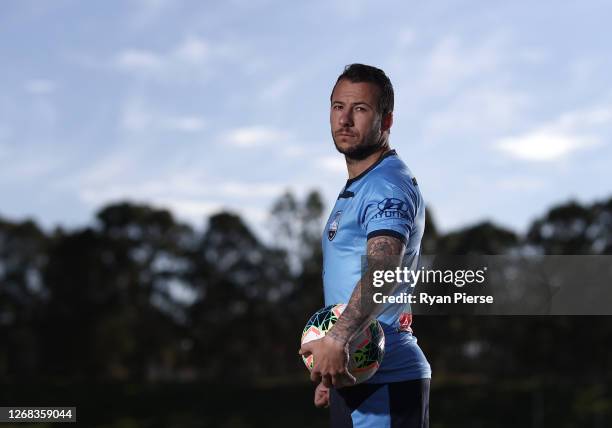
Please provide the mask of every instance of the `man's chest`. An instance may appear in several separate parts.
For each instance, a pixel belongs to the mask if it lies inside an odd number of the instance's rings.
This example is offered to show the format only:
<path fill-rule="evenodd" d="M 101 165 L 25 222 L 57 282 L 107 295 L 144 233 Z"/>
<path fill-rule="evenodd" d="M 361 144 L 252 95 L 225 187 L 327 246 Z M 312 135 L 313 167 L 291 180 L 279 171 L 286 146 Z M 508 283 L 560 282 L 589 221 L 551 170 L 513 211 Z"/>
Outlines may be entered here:
<path fill-rule="evenodd" d="M 366 233 L 361 223 L 359 209 L 357 201 L 352 198 L 339 198 L 336 202 L 330 214 L 325 226 L 322 238 L 324 250 L 326 252 L 362 252 L 366 239 Z"/>

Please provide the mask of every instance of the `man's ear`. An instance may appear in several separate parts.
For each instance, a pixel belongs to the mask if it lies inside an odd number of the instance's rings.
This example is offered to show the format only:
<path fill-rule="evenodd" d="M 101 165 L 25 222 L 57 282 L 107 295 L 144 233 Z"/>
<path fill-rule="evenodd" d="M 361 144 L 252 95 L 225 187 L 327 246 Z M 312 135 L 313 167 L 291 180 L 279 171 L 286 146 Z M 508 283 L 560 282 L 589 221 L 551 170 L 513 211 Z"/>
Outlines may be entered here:
<path fill-rule="evenodd" d="M 393 112 L 388 113 L 382 117 L 381 124 L 381 132 L 391 131 L 390 130 L 390 129 L 393 123 Z"/>

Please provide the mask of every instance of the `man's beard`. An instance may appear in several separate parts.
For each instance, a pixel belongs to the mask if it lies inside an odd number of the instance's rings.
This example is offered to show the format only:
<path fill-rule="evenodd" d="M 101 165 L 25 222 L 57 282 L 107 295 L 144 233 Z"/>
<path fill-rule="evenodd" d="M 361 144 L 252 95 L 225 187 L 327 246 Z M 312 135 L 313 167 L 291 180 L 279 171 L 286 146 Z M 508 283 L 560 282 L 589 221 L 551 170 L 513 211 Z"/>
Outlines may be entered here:
<path fill-rule="evenodd" d="M 375 136 L 371 135 L 370 134 L 369 138 L 355 146 L 350 147 L 345 149 L 340 148 L 336 142 L 335 135 L 333 138 L 336 149 L 348 159 L 353 160 L 361 160 L 365 159 L 374 153 L 380 150 L 384 145 L 384 139 L 376 140 Z"/>

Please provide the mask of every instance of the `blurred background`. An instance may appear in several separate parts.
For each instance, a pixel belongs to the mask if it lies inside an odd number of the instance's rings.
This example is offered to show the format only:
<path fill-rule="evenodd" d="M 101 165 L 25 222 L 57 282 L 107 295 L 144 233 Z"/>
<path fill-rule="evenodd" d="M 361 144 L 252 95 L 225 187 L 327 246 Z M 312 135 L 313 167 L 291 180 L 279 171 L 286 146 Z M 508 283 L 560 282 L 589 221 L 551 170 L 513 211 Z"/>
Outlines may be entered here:
<path fill-rule="evenodd" d="M 609 17 L 612 7 L 604 1 L 566 2 L 483 2 L 315 1 L 311 2 L 139 0 L 97 2 L 9 0 L 0 5 L 0 405 L 77 405 L 79 424 L 94 427 L 325 427 L 328 414 L 311 406 L 313 387 L 297 354 L 303 324 L 322 303 L 320 237 L 323 223 L 347 177 L 343 159 L 333 148 L 328 124 L 329 94 L 344 65 L 359 61 L 383 68 L 395 85 L 396 101 L 391 143 L 416 176 L 429 208 L 423 251 L 428 254 L 505 254 L 526 249 L 543 254 L 612 254 L 612 91 Z M 412 327 L 432 365 L 431 423 L 433 427 L 607 427 L 612 425 L 612 318 L 595 316 L 543 317 L 419 316 Z"/>

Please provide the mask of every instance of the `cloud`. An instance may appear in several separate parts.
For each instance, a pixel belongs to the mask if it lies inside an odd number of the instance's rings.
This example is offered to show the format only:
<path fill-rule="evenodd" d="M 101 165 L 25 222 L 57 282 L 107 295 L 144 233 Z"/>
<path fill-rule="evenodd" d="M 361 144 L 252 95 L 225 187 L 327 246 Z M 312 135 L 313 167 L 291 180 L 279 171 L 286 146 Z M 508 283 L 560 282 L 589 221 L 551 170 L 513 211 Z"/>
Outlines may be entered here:
<path fill-rule="evenodd" d="M 239 212 L 252 222 L 262 223 L 266 218 L 266 210 L 245 201 L 253 201 L 258 204 L 268 201 L 281 194 L 284 189 L 282 185 L 274 183 L 258 183 L 234 181 L 223 182 L 207 180 L 200 174 L 194 173 L 174 172 L 163 174 L 162 177 L 137 180 L 115 175 L 114 179 L 101 181 L 102 177 L 109 176 L 113 169 L 103 167 L 89 177 L 95 181 L 83 180 L 77 191 L 79 199 L 89 206 L 98 207 L 111 202 L 125 199 L 144 202 L 168 208 L 180 218 L 195 224 L 201 223 L 204 218 L 222 210 L 231 210 Z"/>
<path fill-rule="evenodd" d="M 185 40 L 182 44 L 178 45 L 173 53 L 173 56 L 184 61 L 194 63 L 200 63 L 207 59 L 207 57 L 210 52 L 210 48 L 208 43 L 202 39 L 192 37 Z"/>
<path fill-rule="evenodd" d="M 598 107 L 589 109 L 572 111 L 563 114 L 553 121 L 540 126 L 523 134 L 501 138 L 496 141 L 495 146 L 498 150 L 512 158 L 520 160 L 541 162 L 556 161 L 566 158 L 572 153 L 602 144 L 601 126 L 607 127 L 609 132 L 612 119 L 612 107 Z"/>
<path fill-rule="evenodd" d="M 296 158 L 303 157 L 308 154 L 308 150 L 304 147 L 300 145 L 292 144 L 284 145 L 280 152 L 284 156 L 290 158 Z"/>
<path fill-rule="evenodd" d="M 49 94 L 55 91 L 56 85 L 54 81 L 47 79 L 33 79 L 26 81 L 24 85 L 24 89 L 29 93 L 36 95 L 42 95 Z"/>
<path fill-rule="evenodd" d="M 476 135 L 480 136 L 490 134 L 498 135 L 516 124 L 520 118 L 521 112 L 530 102 L 529 97 L 525 94 L 504 88 L 488 87 L 479 87 L 463 91 L 444 105 L 444 110 L 436 111 L 429 115 L 424 124 L 425 139 L 429 141 L 450 136 L 456 137 L 460 134 L 469 134 L 472 139 Z"/>
<path fill-rule="evenodd" d="M 349 20 L 352 21 L 356 21 L 364 17 L 367 12 L 367 8 L 370 3 L 366 0 L 335 0 L 329 3 L 332 6 L 334 15 L 339 19 Z"/>
<path fill-rule="evenodd" d="M 179 3 L 175 0 L 131 0 L 135 9 L 129 17 L 131 28 L 142 29 L 158 21 L 168 10 L 173 3 Z"/>
<path fill-rule="evenodd" d="M 292 138 L 291 133 L 274 128 L 263 126 L 252 126 L 233 129 L 225 134 L 223 139 L 230 144 L 238 147 L 251 148 L 264 146 L 280 142 L 284 142 Z"/>
<path fill-rule="evenodd" d="M 274 198 L 278 197 L 285 189 L 285 183 L 265 181 L 257 182 L 228 177 L 223 179 L 217 176 L 208 176 L 201 163 L 187 167 L 183 164 L 177 164 L 176 159 L 169 159 L 166 167 L 148 171 L 142 171 L 143 159 L 147 149 L 144 145 L 140 148 L 132 147 L 120 147 L 104 159 L 69 177 L 65 177 L 57 185 L 65 191 L 74 192 L 79 200 L 87 206 L 96 208 L 118 200 L 132 200 L 169 208 L 180 218 L 195 225 L 201 224 L 204 218 L 223 209 L 233 210 L 242 214 L 251 224 L 263 222 L 266 218 L 266 209 Z"/>
<path fill-rule="evenodd" d="M 167 71 L 180 64 L 202 65 L 207 60 L 211 50 L 208 42 L 200 38 L 194 37 L 189 37 L 170 50 L 165 52 L 157 52 L 152 50 L 131 48 L 122 50 L 116 54 L 114 60 L 115 66 L 122 70 L 134 72 L 149 71 L 149 72 L 160 73 Z"/>
<path fill-rule="evenodd" d="M 188 173 L 173 172 L 165 174 L 160 178 L 147 178 L 126 183 L 110 182 L 105 183 L 99 182 L 90 186 L 98 197 L 105 199 L 115 199 L 129 194 L 135 197 L 161 199 L 171 194 L 180 196 L 184 200 L 194 200 L 215 198 L 224 199 L 230 198 L 255 199 L 273 197 L 281 194 L 284 189 L 283 185 L 277 183 L 232 181 L 223 181 L 208 179 L 196 173 Z"/>
<path fill-rule="evenodd" d="M 246 54 L 239 44 L 227 42 L 212 43 L 202 38 L 193 35 L 185 38 L 174 46 L 166 50 L 158 49 L 127 47 L 117 52 L 111 59 L 109 64 L 81 55 L 76 58 L 81 64 L 98 68 L 107 68 L 130 74 L 139 79 L 149 79 L 166 82 L 181 83 L 205 82 L 214 74 L 215 66 L 221 65 L 225 61 L 244 63 Z"/>
<path fill-rule="evenodd" d="M 197 132 L 203 130 L 206 126 L 206 122 L 203 118 L 195 116 L 178 116 L 176 117 L 168 117 L 163 123 L 164 127 L 169 130 L 174 130 L 184 132 Z"/>
<path fill-rule="evenodd" d="M 516 176 L 518 177 L 504 178 L 496 181 L 496 186 L 500 189 L 506 191 L 538 191 L 543 189 L 547 187 L 547 182 L 541 179 L 532 177 Z"/>
<path fill-rule="evenodd" d="M 94 188 L 100 191 L 102 187 L 109 189 L 113 189 L 113 183 L 118 180 L 126 180 L 126 175 L 130 172 L 136 171 L 140 154 L 137 150 L 132 149 L 113 153 L 95 162 L 82 172 L 72 177 L 67 177 L 59 182 L 59 186 L 75 187 L 77 183 L 80 189 Z M 106 190 L 98 195 L 100 197 L 107 197 L 101 194 L 109 191 Z M 121 189 L 120 185 L 115 188 Z"/>
<path fill-rule="evenodd" d="M 413 45 L 416 40 L 417 40 L 416 33 L 413 29 L 409 28 L 401 28 L 397 34 L 396 39 L 398 49 L 403 49 Z"/>
<path fill-rule="evenodd" d="M 583 110 L 578 110 L 565 113 L 560 116 L 557 122 L 558 126 L 563 128 L 572 129 L 591 126 L 610 124 L 612 121 L 612 107 L 607 107 L 599 107 Z"/>
<path fill-rule="evenodd" d="M 12 129 L 6 124 L 0 122 L 0 141 L 7 140 L 13 135 Z"/>
<path fill-rule="evenodd" d="M 512 157 L 520 160 L 533 161 L 555 161 L 565 157 L 578 150 L 586 148 L 595 144 L 598 140 L 588 137 L 584 137 L 576 135 L 567 135 L 551 130 L 546 129 L 535 131 L 515 137 L 509 137 L 501 139 L 497 142 L 498 149 Z"/>
<path fill-rule="evenodd" d="M 139 201 L 143 203 L 151 204 L 165 207 L 169 209 L 180 218 L 195 224 L 201 223 L 205 217 L 223 209 L 223 202 L 184 197 L 169 196 L 169 194 L 161 195 L 156 193 L 144 192 L 140 192 L 135 188 L 120 186 L 112 186 L 103 188 L 87 187 L 79 190 L 78 195 L 79 199 L 87 205 L 93 207 L 97 208 L 116 201 L 123 200 Z"/>
<path fill-rule="evenodd" d="M 506 60 L 505 56 L 508 51 L 506 38 L 501 35 L 490 35 L 483 44 L 471 45 L 464 44 L 458 37 L 450 36 L 445 37 L 435 44 L 425 60 L 424 79 L 423 83 L 428 91 L 444 92 L 454 89 L 467 80 L 478 77 L 480 79 L 485 75 L 492 73 Z"/>
<path fill-rule="evenodd" d="M 468 135 L 470 139 L 495 137 L 507 131 L 523 119 L 522 113 L 533 103 L 533 97 L 524 89 L 524 85 L 513 85 L 513 71 L 536 55 L 524 55 L 527 49 L 517 44 L 509 32 L 497 31 L 484 35 L 476 40 L 469 40 L 467 36 L 445 35 L 429 40 L 423 34 L 417 39 L 414 31 L 406 30 L 405 34 L 397 33 L 395 46 L 391 50 L 389 58 L 391 74 L 396 76 L 394 83 L 398 89 L 396 100 L 397 113 L 412 115 L 420 125 L 424 139 L 429 142 L 461 134 Z M 404 37 L 405 43 L 397 41 Z"/>
<path fill-rule="evenodd" d="M 260 92 L 260 97 L 262 101 L 276 101 L 286 96 L 297 84 L 298 80 L 295 76 L 283 76 L 275 80 L 271 83 L 263 88 Z"/>
<path fill-rule="evenodd" d="M 601 60 L 597 58 L 592 58 L 586 57 L 575 60 L 569 64 L 569 73 L 571 84 L 576 88 L 587 88 L 592 84 L 593 80 L 601 70 L 607 69 L 604 63 L 603 65 Z"/>
<path fill-rule="evenodd" d="M 120 116 L 120 127 L 128 131 L 137 133 L 144 132 L 149 133 L 159 131 L 173 131 L 185 133 L 193 133 L 203 131 L 207 126 L 207 122 L 203 117 L 195 115 L 183 115 L 159 111 L 154 108 L 142 98 L 129 98 L 124 104 Z"/>
<path fill-rule="evenodd" d="M 337 155 L 335 156 L 324 156 L 319 158 L 316 163 L 317 166 L 329 172 L 336 173 L 342 173 L 346 174 L 346 163 L 344 159 L 343 159 L 341 155 Z"/>
<path fill-rule="evenodd" d="M 285 187 L 281 184 L 273 183 L 261 183 L 239 182 L 236 181 L 232 182 L 219 183 L 213 187 L 218 191 L 228 196 L 255 199 L 265 197 L 274 197 L 280 195 Z"/>
<path fill-rule="evenodd" d="M 200 165 L 185 168 L 177 164 L 164 170 L 156 170 L 144 175 L 137 173 L 142 158 L 137 150 L 127 150 L 119 149 L 77 176 L 65 181 L 63 186 L 70 186 L 77 189 L 85 202 L 100 204 L 109 200 L 132 197 L 140 199 L 160 200 L 177 199 L 184 201 L 218 200 L 253 200 L 270 198 L 281 194 L 284 188 L 283 184 L 275 182 L 256 182 L 231 179 L 220 180 L 209 176 L 202 172 Z"/>
<path fill-rule="evenodd" d="M 129 71 L 133 71 L 137 72 L 143 70 L 159 70 L 161 67 L 164 60 L 161 56 L 151 51 L 139 49 L 127 49 L 120 52 L 116 55 L 115 62 L 118 68 Z"/>
<path fill-rule="evenodd" d="M 20 183 L 26 181 L 46 180 L 51 176 L 56 174 L 64 170 L 67 160 L 65 156 L 54 151 L 47 151 L 46 149 L 44 154 L 39 152 L 37 157 L 32 157 L 31 153 L 27 150 L 9 150 L 0 146 L 0 158 L 10 159 L 10 163 L 3 165 L 0 169 L 0 179 L 4 182 L 11 182 Z"/>

